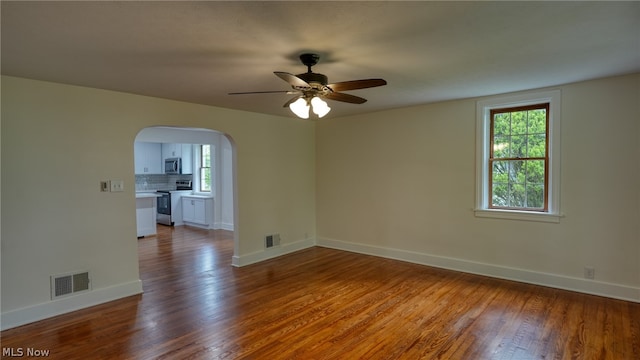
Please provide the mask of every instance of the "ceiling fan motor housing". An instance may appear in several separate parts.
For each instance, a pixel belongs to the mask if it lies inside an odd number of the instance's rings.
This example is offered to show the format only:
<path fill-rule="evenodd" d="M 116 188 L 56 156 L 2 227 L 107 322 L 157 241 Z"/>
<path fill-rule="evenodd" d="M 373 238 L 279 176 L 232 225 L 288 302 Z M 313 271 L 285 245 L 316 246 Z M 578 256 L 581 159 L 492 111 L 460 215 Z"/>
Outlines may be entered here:
<path fill-rule="evenodd" d="M 328 79 L 325 75 L 317 73 L 307 72 L 309 73 L 306 73 L 295 75 L 299 78 L 303 80 L 311 85 L 318 84 L 322 86 L 323 86 L 327 85 L 328 81 Z"/>

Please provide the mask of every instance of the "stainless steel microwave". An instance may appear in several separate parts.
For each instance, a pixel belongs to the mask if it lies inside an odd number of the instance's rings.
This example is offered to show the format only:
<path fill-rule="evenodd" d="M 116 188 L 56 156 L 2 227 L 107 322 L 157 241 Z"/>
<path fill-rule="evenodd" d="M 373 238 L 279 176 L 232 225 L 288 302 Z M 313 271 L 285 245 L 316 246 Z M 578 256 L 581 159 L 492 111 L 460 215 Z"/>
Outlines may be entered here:
<path fill-rule="evenodd" d="M 166 158 L 164 162 L 164 170 L 165 174 L 180 174 L 182 173 L 181 158 Z"/>

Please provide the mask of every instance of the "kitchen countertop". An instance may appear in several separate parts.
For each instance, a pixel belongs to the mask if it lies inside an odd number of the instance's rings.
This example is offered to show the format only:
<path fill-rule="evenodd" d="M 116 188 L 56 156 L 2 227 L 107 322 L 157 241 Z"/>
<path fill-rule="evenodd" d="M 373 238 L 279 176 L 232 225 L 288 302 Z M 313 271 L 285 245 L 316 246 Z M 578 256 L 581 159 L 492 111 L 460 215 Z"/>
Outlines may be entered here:
<path fill-rule="evenodd" d="M 183 195 L 182 197 L 192 198 L 205 199 L 213 199 L 213 195 L 199 194 L 191 194 L 187 195 Z"/>
<path fill-rule="evenodd" d="M 195 194 L 191 193 L 187 194 L 187 192 L 191 192 L 191 190 L 172 190 L 171 193 L 181 193 L 181 197 L 186 197 L 204 199 L 213 199 L 213 195 L 205 194 Z M 149 198 L 160 197 L 163 195 L 155 191 L 136 191 L 136 198 Z"/>
<path fill-rule="evenodd" d="M 161 195 L 155 192 L 136 192 L 136 197 L 137 199 L 144 198 L 156 198 L 161 196 Z"/>

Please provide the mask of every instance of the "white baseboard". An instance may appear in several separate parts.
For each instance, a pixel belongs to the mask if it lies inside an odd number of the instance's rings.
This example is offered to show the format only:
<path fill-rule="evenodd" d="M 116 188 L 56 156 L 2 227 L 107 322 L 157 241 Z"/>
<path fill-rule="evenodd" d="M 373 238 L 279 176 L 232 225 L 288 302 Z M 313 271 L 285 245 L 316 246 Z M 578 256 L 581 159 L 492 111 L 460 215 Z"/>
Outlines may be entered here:
<path fill-rule="evenodd" d="M 277 257 L 297 251 L 315 246 L 315 239 L 307 239 L 299 241 L 269 248 L 262 251 L 240 256 L 233 256 L 232 261 L 232 266 L 241 267 Z"/>
<path fill-rule="evenodd" d="M 212 225 L 209 225 L 211 226 L 194 223 L 189 222 L 185 222 L 179 225 L 183 225 L 190 226 L 204 229 L 215 230 L 223 230 L 234 231 L 234 227 L 233 224 L 223 223 L 221 223 L 217 222 Z"/>
<path fill-rule="evenodd" d="M 97 305 L 129 296 L 139 294 L 143 292 L 141 280 L 131 282 L 105 288 L 98 289 L 51 301 L 2 313 L 0 316 L 0 329 L 4 330 L 70 312 Z"/>
<path fill-rule="evenodd" d="M 624 285 L 538 272 L 527 270 L 470 261 L 402 250 L 341 241 L 318 237 L 316 246 L 319 246 L 381 257 L 463 272 L 503 279 L 562 289 L 635 302 L 640 302 L 640 288 Z"/>
<path fill-rule="evenodd" d="M 214 229 L 219 229 L 223 230 L 234 231 L 234 227 L 233 223 L 217 222 L 214 225 Z"/>

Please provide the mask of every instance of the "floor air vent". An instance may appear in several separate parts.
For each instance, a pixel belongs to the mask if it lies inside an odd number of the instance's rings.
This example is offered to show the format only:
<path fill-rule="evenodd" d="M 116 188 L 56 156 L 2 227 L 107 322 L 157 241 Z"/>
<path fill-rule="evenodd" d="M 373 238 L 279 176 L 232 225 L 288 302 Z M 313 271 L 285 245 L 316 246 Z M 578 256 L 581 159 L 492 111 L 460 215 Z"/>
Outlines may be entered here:
<path fill-rule="evenodd" d="M 52 299 L 68 295 L 79 292 L 90 290 L 91 287 L 89 273 L 87 272 L 81 272 L 79 273 L 51 276 L 51 295 Z"/>

